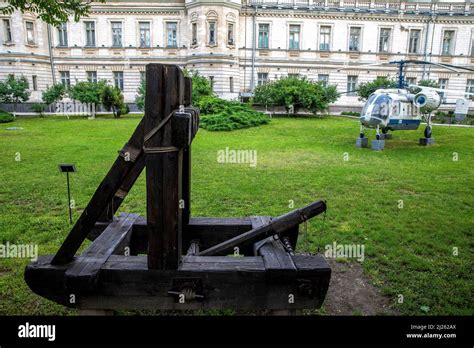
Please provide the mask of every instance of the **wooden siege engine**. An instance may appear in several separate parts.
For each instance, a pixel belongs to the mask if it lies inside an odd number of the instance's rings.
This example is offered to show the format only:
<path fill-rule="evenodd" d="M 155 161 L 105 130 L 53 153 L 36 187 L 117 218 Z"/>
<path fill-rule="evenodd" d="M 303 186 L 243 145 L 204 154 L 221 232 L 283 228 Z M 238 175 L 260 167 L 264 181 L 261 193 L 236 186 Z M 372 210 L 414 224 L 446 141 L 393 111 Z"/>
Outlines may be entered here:
<path fill-rule="evenodd" d="M 191 143 L 198 130 L 199 111 L 191 105 L 191 79 L 185 77 L 176 65 L 148 64 L 146 72 L 146 92 L 145 115 L 124 147 L 55 256 L 43 256 L 26 267 L 25 280 L 35 293 L 66 306 L 84 309 L 241 309 L 245 310 L 264 309 L 284 310 L 291 309 L 320 308 L 329 286 L 331 269 L 322 255 L 295 255 L 299 224 L 325 211 L 326 203 L 319 201 L 276 218 L 257 216 L 242 218 L 190 217 L 191 159 Z M 128 212 L 114 218 L 115 213 L 144 168 L 146 168 L 147 214 L 146 218 Z M 78 257 L 76 253 L 87 237 L 93 241 Z"/>

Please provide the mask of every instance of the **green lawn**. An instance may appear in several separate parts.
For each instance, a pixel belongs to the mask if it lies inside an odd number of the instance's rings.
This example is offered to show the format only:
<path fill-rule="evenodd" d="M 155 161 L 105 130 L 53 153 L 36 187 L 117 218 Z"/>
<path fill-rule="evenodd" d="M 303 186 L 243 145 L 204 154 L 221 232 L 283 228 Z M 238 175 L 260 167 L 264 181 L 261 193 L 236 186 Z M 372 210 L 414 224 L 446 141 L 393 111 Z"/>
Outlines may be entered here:
<path fill-rule="evenodd" d="M 365 257 L 362 266 L 375 285 L 392 298 L 393 307 L 402 314 L 474 314 L 473 249 L 473 197 L 474 129 L 434 127 L 435 146 L 422 148 L 416 144 L 423 131 L 395 132 L 392 140 L 388 140 L 383 153 L 354 147 L 360 128 L 355 120 L 341 118 L 289 119 L 272 119 L 270 125 L 227 133 L 216 133 L 200 130 L 193 144 L 192 212 L 194 216 L 226 216 L 279 215 L 288 211 L 290 199 L 299 207 L 319 199 L 327 200 L 328 210 L 324 226 L 322 216 L 309 222 L 307 240 L 300 239 L 299 249 L 312 252 L 334 242 L 365 244 Z M 72 193 L 77 206 L 73 216 L 76 220 L 140 118 L 127 116 L 121 119 L 99 118 L 94 120 L 57 118 L 20 119 L 13 123 L 0 125 L 0 243 L 38 244 L 40 254 L 54 253 L 69 231 L 66 206 L 65 176 L 57 171 L 57 163 L 76 163 L 79 172 L 72 175 Z M 23 259 L 2 259 L 0 263 L 0 314 L 69 314 L 74 312 L 34 295 L 23 281 L 24 266 L 29 262 Z M 225 148 L 257 150 L 258 164 L 255 168 L 242 164 L 217 164 L 217 151 Z M 121 211 L 145 213 L 144 179 L 142 175 L 122 206 Z M 11 126 L 24 127 L 19 131 L 6 131 Z M 398 295 L 403 295 L 403 303 L 397 303 Z M 403 200 L 403 209 L 398 208 L 399 200 Z M 453 255 L 453 248 L 457 248 L 459 255 Z"/>

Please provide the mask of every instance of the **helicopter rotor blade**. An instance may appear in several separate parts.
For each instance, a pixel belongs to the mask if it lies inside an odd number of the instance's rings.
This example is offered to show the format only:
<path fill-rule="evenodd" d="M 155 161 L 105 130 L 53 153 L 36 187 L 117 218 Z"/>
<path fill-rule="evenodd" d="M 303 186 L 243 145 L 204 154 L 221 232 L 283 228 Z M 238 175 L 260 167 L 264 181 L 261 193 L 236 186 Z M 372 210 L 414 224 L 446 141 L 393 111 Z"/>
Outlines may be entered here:
<path fill-rule="evenodd" d="M 409 87 L 414 87 L 422 89 L 427 89 L 449 94 L 450 93 L 460 95 L 473 95 L 474 97 L 474 93 L 466 92 L 458 90 L 446 89 L 437 88 L 433 87 L 422 86 L 410 84 Z"/>
<path fill-rule="evenodd" d="M 468 71 L 474 71 L 474 69 L 461 66 L 451 65 L 453 64 L 439 63 L 416 60 L 407 60 L 406 59 L 405 64 L 413 64 L 428 65 L 432 65 L 441 67 L 458 73 L 460 72 L 456 69 L 460 69 Z M 394 64 L 398 64 L 401 62 L 395 61 L 390 63 Z"/>

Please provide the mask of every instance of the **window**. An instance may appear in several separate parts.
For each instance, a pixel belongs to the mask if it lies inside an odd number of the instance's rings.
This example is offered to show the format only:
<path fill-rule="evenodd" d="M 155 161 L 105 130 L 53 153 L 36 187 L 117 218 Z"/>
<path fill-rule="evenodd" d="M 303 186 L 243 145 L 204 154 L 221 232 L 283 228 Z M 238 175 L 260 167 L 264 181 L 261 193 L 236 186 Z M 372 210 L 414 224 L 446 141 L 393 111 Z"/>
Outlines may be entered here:
<path fill-rule="evenodd" d="M 97 83 L 97 72 L 95 71 L 87 71 L 87 79 L 88 81 L 93 83 Z"/>
<path fill-rule="evenodd" d="M 140 82 L 145 82 L 146 80 L 146 72 L 144 71 L 140 71 Z"/>
<path fill-rule="evenodd" d="M 212 90 L 214 87 L 214 76 L 209 76 L 210 83 Z"/>
<path fill-rule="evenodd" d="M 466 93 L 474 93 L 474 79 L 468 79 L 467 82 L 466 89 Z M 466 99 L 474 100 L 474 95 L 472 95 L 466 94 Z"/>
<path fill-rule="evenodd" d="M 115 47 L 122 47 L 122 22 L 111 22 L 112 32 L 112 46 Z"/>
<path fill-rule="evenodd" d="M 262 48 L 266 49 L 269 48 L 269 24 L 259 24 L 258 39 L 258 48 Z"/>
<path fill-rule="evenodd" d="M 234 91 L 233 77 L 229 77 L 229 90 L 232 94 Z"/>
<path fill-rule="evenodd" d="M 32 80 L 33 90 L 36 91 L 37 91 L 37 75 L 32 75 Z"/>
<path fill-rule="evenodd" d="M 68 71 L 60 71 L 60 80 L 61 82 L 66 88 L 70 88 L 70 72 Z"/>
<path fill-rule="evenodd" d="M 455 34 L 454 30 L 446 30 L 443 32 L 442 49 L 442 54 L 444 55 L 448 55 L 452 54 L 454 43 L 454 34 Z"/>
<path fill-rule="evenodd" d="M 320 29 L 320 37 L 319 50 L 326 51 L 330 50 L 331 29 L 331 27 L 329 26 L 321 26 Z"/>
<path fill-rule="evenodd" d="M 445 78 L 438 80 L 438 84 L 440 89 L 447 89 L 448 83 L 448 79 L 443 79 Z M 445 93 L 443 92 L 439 92 L 440 96 L 444 99 L 445 97 Z"/>
<path fill-rule="evenodd" d="M 300 47 L 300 25 L 290 25 L 289 28 L 289 49 L 294 49 L 298 50 Z"/>
<path fill-rule="evenodd" d="M 96 45 L 95 34 L 95 22 L 90 21 L 86 21 L 85 24 L 86 42 L 86 46 L 93 47 L 97 46 Z"/>
<path fill-rule="evenodd" d="M 380 29 L 379 46 L 379 52 L 388 52 L 389 50 L 390 39 L 391 33 L 391 29 L 387 28 L 382 28 Z"/>
<path fill-rule="evenodd" d="M 323 83 L 323 85 L 327 85 L 329 81 L 329 75 L 327 74 L 318 74 L 318 81 L 319 81 Z"/>
<path fill-rule="evenodd" d="M 114 78 L 114 83 L 115 87 L 116 87 L 123 91 L 124 87 L 123 72 L 121 71 L 115 71 L 117 72 L 113 72 Z"/>
<path fill-rule="evenodd" d="M 167 47 L 177 47 L 177 22 L 168 22 L 166 23 L 167 43 Z"/>
<path fill-rule="evenodd" d="M 358 76 L 349 75 L 347 78 L 347 95 L 350 96 L 354 96 L 357 94 L 356 92 L 358 80 Z"/>
<path fill-rule="evenodd" d="M 12 42 L 12 38 L 11 25 L 10 19 L 3 19 L 4 40 L 5 43 L 10 43 Z"/>
<path fill-rule="evenodd" d="M 409 53 L 415 53 L 415 54 L 419 52 L 419 46 L 421 34 L 421 30 L 419 29 L 412 29 L 411 31 L 410 29 L 409 40 L 409 47 L 408 49 Z"/>
<path fill-rule="evenodd" d="M 197 43 L 197 23 L 193 22 L 195 23 L 192 23 L 192 45 L 196 45 Z"/>
<path fill-rule="evenodd" d="M 67 47 L 68 45 L 67 25 L 67 23 L 63 23 L 58 26 L 58 45 L 63 47 Z"/>
<path fill-rule="evenodd" d="M 228 23 L 227 34 L 227 40 L 229 45 L 234 45 L 234 24 L 232 23 Z"/>
<path fill-rule="evenodd" d="M 217 40 L 216 35 L 216 22 L 209 22 L 208 25 L 208 44 L 211 45 L 216 45 Z"/>
<path fill-rule="evenodd" d="M 257 85 L 261 85 L 265 84 L 268 80 L 268 73 L 258 73 L 257 76 Z"/>
<path fill-rule="evenodd" d="M 360 51 L 360 44 L 361 28 L 359 27 L 350 27 L 349 44 L 349 51 Z"/>
<path fill-rule="evenodd" d="M 28 44 L 35 44 L 34 24 L 34 23 L 30 21 L 26 21 L 25 26 L 26 24 L 26 40 Z"/>
<path fill-rule="evenodd" d="M 151 22 L 139 22 L 139 46 L 143 48 L 146 47 L 150 47 L 151 45 L 150 23 Z"/>
<path fill-rule="evenodd" d="M 410 77 L 406 78 L 406 83 L 409 85 L 416 85 L 417 81 L 417 79 L 415 78 Z"/>

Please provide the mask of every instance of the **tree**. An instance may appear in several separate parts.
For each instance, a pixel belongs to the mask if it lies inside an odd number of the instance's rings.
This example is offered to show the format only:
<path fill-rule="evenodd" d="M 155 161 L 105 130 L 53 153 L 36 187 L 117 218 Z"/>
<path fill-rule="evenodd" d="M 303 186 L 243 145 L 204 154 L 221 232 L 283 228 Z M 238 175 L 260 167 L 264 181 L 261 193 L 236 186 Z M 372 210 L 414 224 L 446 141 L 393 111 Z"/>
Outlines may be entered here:
<path fill-rule="evenodd" d="M 49 86 L 42 94 L 42 100 L 44 104 L 49 105 L 54 104 L 62 100 L 66 95 L 66 90 L 65 86 L 61 83 L 56 83 L 56 84 Z"/>
<path fill-rule="evenodd" d="M 93 82 L 85 81 L 77 82 L 74 86 L 70 88 L 69 93 L 70 98 L 78 101 L 85 104 L 91 104 L 95 106 L 92 108 L 93 112 L 92 116 L 95 117 L 95 111 L 99 106 L 102 102 L 102 98 L 103 92 L 107 85 L 107 80 L 102 80 L 98 82 Z"/>
<path fill-rule="evenodd" d="M 135 102 L 139 110 L 144 110 L 145 104 L 146 84 L 144 79 L 142 79 L 138 88 L 136 97 L 135 98 Z"/>
<path fill-rule="evenodd" d="M 255 96 L 253 101 L 268 106 L 284 106 L 289 113 L 293 107 L 294 113 L 300 108 L 304 108 L 315 114 L 327 109 L 329 104 L 337 100 L 338 94 L 335 85 L 325 85 L 324 83 L 311 81 L 305 78 L 297 77 L 288 77 L 266 83 L 257 87 L 254 92 Z"/>
<path fill-rule="evenodd" d="M 122 114 L 126 114 L 129 112 L 128 107 L 124 102 L 124 96 L 119 88 L 108 85 L 106 85 L 102 92 L 102 104 L 107 111 L 112 111 L 115 118 L 119 118 Z"/>
<path fill-rule="evenodd" d="M 362 83 L 358 85 L 357 92 L 359 96 L 359 100 L 363 101 L 368 99 L 368 97 L 378 89 L 392 88 L 396 88 L 398 86 L 398 82 L 392 79 L 385 77 L 377 77 L 376 79 L 370 82 Z"/>
<path fill-rule="evenodd" d="M 65 0 L 61 1 L 55 0 L 6 0 L 7 6 L 0 9 L 0 14 L 11 15 L 16 9 L 22 13 L 29 12 L 35 13 L 40 19 L 49 24 L 56 26 L 68 21 L 71 16 L 77 23 L 81 17 L 87 16 L 90 10 L 91 4 L 92 1 L 72 0 Z M 104 4 L 105 0 L 93 0 Z"/>
<path fill-rule="evenodd" d="M 192 71 L 190 76 L 192 80 L 192 97 L 193 103 L 197 103 L 202 97 L 209 96 L 214 96 L 214 94 L 210 80 L 205 77 L 200 75 L 198 71 Z"/>
<path fill-rule="evenodd" d="M 29 98 L 30 92 L 28 91 L 29 85 L 27 78 L 23 76 L 16 78 L 13 74 L 9 74 L 6 80 L 0 82 L 0 103 L 10 104 L 14 104 L 14 111 L 13 113 L 16 118 L 17 104 L 26 102 Z"/>

